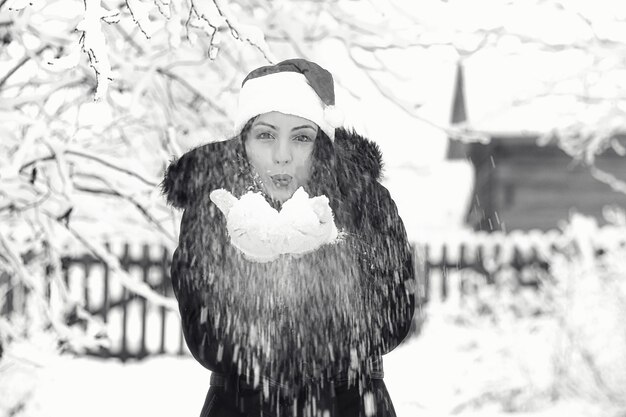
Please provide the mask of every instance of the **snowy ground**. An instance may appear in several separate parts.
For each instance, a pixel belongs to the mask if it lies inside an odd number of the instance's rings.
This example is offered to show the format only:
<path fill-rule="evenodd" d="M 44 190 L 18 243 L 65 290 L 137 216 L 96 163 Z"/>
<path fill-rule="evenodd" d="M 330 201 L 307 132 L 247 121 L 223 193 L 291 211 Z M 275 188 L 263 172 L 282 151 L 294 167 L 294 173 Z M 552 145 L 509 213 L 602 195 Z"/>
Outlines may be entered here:
<path fill-rule="evenodd" d="M 437 417 L 454 415 L 484 417 L 495 416 L 540 417 L 618 417 L 617 411 L 579 399 L 561 399 L 555 402 L 545 395 L 550 368 L 547 333 L 540 331 L 528 332 L 522 322 L 517 328 L 504 331 L 493 328 L 469 326 L 456 321 L 442 308 L 433 310 L 421 334 L 406 343 L 385 357 L 386 381 L 399 417 Z M 0 416 L 27 417 L 52 416 L 75 417 L 98 417 L 147 415 L 154 416 L 198 416 L 211 374 L 189 357 L 156 357 L 143 361 L 124 364 L 117 361 L 49 355 L 51 341 L 43 339 L 37 342 L 39 348 L 16 344 L 6 352 L 0 364 Z M 511 338 L 519 348 L 516 352 L 510 352 Z"/>

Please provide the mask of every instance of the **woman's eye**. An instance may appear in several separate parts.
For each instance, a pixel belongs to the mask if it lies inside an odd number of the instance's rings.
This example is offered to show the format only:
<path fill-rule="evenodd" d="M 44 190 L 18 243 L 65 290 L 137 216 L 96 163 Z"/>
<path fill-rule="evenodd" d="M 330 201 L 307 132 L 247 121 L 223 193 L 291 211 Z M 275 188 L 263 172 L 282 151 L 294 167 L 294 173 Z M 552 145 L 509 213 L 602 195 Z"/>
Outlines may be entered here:
<path fill-rule="evenodd" d="M 310 136 L 304 135 L 299 135 L 295 137 L 294 136 L 294 140 L 300 142 L 312 142 L 313 140 Z"/>
<path fill-rule="evenodd" d="M 258 139 L 266 140 L 270 139 L 273 139 L 273 136 L 268 132 L 261 132 L 256 135 L 257 140 Z"/>

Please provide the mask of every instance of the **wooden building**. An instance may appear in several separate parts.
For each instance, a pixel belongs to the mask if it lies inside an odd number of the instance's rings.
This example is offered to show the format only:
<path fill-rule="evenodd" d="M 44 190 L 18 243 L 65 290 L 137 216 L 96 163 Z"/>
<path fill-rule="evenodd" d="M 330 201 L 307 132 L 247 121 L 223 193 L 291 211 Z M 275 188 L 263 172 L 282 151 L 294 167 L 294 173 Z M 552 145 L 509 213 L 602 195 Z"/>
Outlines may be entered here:
<path fill-rule="evenodd" d="M 554 143 L 543 146 L 537 145 L 537 137 L 521 135 L 492 135 L 489 144 L 450 142 L 448 158 L 468 158 L 475 168 L 474 197 L 467 218 L 467 223 L 477 230 L 526 230 L 535 229 L 546 230 L 558 228 L 560 223 L 568 218 L 573 211 L 595 217 L 601 225 L 605 222 L 603 211 L 606 206 L 614 205 L 626 209 L 626 194 L 618 192 L 594 177 L 589 167 L 571 158 Z M 610 150 L 596 158 L 595 166 L 626 182 L 626 157 Z M 464 123 L 466 116 L 462 71 L 459 65 L 452 115 L 453 124 Z"/>
<path fill-rule="evenodd" d="M 616 205 L 626 209 L 626 195 L 615 191 L 608 185 L 593 177 L 589 167 L 575 161 L 555 145 L 538 146 L 534 137 L 493 137 L 488 145 L 470 144 L 467 153 L 475 168 L 474 198 L 467 221 L 476 229 L 490 230 L 538 229 L 545 230 L 557 228 L 562 220 L 567 219 L 572 211 L 594 216 L 600 224 L 604 223 L 603 209 L 608 205 Z M 613 152 L 607 152 L 596 159 L 598 167 L 622 180 L 626 179 L 626 158 Z"/>

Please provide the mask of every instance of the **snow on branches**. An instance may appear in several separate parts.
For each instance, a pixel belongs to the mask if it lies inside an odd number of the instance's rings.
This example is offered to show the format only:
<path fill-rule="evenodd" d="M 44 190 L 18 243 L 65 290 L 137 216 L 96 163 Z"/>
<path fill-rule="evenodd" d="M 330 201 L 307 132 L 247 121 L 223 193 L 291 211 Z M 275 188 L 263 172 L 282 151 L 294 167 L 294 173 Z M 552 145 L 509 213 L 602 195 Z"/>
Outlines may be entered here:
<path fill-rule="evenodd" d="M 103 8 L 100 0 L 84 0 L 85 4 L 85 12 L 83 20 L 77 24 L 76 30 L 82 31 L 80 42 L 83 50 L 88 56 L 90 65 L 95 70 L 97 83 L 94 100 L 99 101 L 103 99 L 106 95 L 110 81 L 112 80 L 111 67 L 108 56 L 105 36 L 102 31 L 101 21 L 110 21 L 118 15 L 118 12 L 110 12 Z"/>
<path fill-rule="evenodd" d="M 230 5 L 224 3 L 219 0 L 205 1 L 191 1 L 191 5 L 190 15 L 192 14 L 196 17 L 197 21 L 196 25 L 204 30 L 210 36 L 209 49 L 209 59 L 215 59 L 218 49 L 219 38 L 217 36 L 221 28 L 227 28 L 233 38 L 246 43 L 253 47 L 260 52 L 266 61 L 270 63 L 276 62 L 276 59 L 265 39 L 265 35 L 262 29 L 255 25 L 241 23 L 230 9 Z"/>
<path fill-rule="evenodd" d="M 134 21 L 138 26 L 146 38 L 150 39 L 152 35 L 157 29 L 158 25 L 150 20 L 150 13 L 154 8 L 155 4 L 141 1 L 139 0 L 126 0 L 126 4 L 131 14 Z"/>

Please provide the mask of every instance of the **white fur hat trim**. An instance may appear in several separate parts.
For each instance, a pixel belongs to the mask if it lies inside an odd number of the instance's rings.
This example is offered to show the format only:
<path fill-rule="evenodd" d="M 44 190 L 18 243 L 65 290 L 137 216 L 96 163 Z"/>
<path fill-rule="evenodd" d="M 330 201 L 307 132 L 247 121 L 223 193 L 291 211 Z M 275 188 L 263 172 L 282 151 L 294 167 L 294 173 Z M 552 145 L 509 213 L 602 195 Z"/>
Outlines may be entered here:
<path fill-rule="evenodd" d="M 284 71 L 247 80 L 242 87 L 239 96 L 239 101 L 235 121 L 235 134 L 239 134 L 247 122 L 252 118 L 258 115 L 274 111 L 301 117 L 316 123 L 333 141 L 335 128 L 342 124 L 331 123 L 339 120 L 336 106 L 326 106 L 311 86 L 303 74 L 289 71 Z M 330 113 L 331 117 L 327 118 Z"/>

